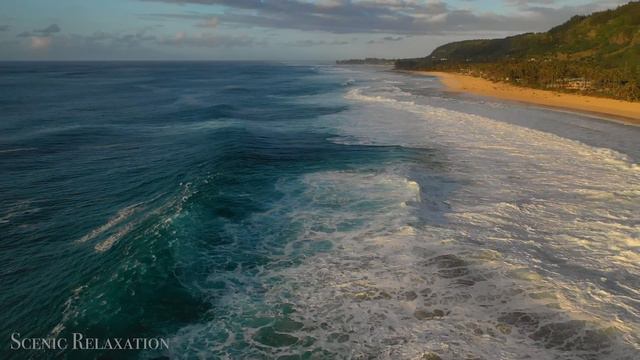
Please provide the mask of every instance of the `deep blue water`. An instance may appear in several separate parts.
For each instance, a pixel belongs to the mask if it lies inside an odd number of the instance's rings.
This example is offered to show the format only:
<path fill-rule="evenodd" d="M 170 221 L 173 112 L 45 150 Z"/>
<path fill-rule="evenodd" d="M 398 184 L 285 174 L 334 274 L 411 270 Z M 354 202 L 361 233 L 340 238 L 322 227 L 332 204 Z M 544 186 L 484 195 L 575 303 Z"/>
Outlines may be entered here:
<path fill-rule="evenodd" d="M 165 337 L 171 340 L 171 351 L 118 352 L 116 357 L 235 358 L 321 358 L 350 357 L 412 358 L 427 350 L 446 356 L 510 357 L 522 351 L 552 358 L 629 358 L 637 353 L 637 296 L 637 229 L 638 167 L 622 154 L 485 118 L 492 108 L 482 109 L 483 118 L 463 111 L 471 105 L 442 94 L 423 105 L 392 84 L 405 81 L 405 88 L 435 87 L 434 81 L 371 70 L 356 71 L 320 66 L 255 63 L 130 63 L 0 63 L 0 315 L 1 358 L 53 357 L 57 352 L 18 352 L 7 349 L 11 332 L 20 332 L 22 337 L 69 336 L 73 331 L 94 337 Z M 609 294 L 616 301 L 576 294 L 587 285 Z M 71 359 L 115 355 L 101 351 L 58 353 Z M 525 138 L 532 150 L 488 138 L 496 132 L 518 145 Z M 605 177 L 621 186 L 610 190 L 596 187 Z M 603 323 L 615 312 L 620 323 Z M 610 269 L 599 265 L 600 259 L 609 259 Z M 576 212 L 583 223 L 573 228 Z M 538 119 L 539 109 L 527 114 Z"/>

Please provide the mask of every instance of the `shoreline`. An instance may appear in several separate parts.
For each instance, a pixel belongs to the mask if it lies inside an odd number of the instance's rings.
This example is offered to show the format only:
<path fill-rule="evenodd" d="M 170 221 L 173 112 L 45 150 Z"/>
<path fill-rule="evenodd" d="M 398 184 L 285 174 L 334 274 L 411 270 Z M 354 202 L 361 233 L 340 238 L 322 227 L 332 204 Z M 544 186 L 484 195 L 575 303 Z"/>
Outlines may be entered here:
<path fill-rule="evenodd" d="M 614 99 L 572 94 L 516 86 L 499 82 L 495 82 L 472 76 L 446 72 L 416 71 L 409 71 L 407 73 L 437 77 L 449 92 L 464 92 L 484 96 L 553 108 L 557 110 L 572 111 L 596 116 L 603 120 L 612 121 L 628 125 L 640 126 L 640 103 L 637 103 Z"/>

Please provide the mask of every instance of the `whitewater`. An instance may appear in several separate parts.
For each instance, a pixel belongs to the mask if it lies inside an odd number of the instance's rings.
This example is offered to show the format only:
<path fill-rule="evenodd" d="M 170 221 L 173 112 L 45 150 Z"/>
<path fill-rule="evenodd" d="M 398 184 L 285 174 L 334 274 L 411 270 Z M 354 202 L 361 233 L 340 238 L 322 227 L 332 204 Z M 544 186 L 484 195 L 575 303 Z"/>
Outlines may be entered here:
<path fill-rule="evenodd" d="M 292 345 L 299 339 L 312 339 L 327 355 L 347 358 L 416 359 L 436 355 L 446 359 L 478 358 L 489 359 L 634 359 L 640 352 L 640 168 L 633 157 L 639 148 L 630 148 L 629 154 L 554 134 L 547 126 L 546 131 L 526 126 L 526 119 L 567 117 L 569 122 L 591 122 L 590 127 L 603 127 L 602 119 L 443 93 L 435 79 L 417 78 L 374 69 L 322 68 L 325 73 L 348 76 L 344 97 L 353 107 L 348 111 L 326 117 L 323 126 L 334 126 L 338 135 L 329 139 L 337 144 L 415 149 L 418 160 L 402 164 L 393 163 L 373 171 L 331 171 L 310 173 L 292 183 L 278 184 L 285 196 L 276 208 L 252 220 L 262 224 L 285 216 L 300 227 L 298 239 L 286 245 L 282 255 L 283 262 L 310 245 L 330 241 L 332 251 L 307 257 L 294 266 L 261 272 L 255 276 L 276 280 L 263 289 L 267 303 L 288 303 L 296 309 L 289 317 L 255 329 L 245 329 L 245 338 L 256 349 L 261 349 L 268 337 L 289 333 L 283 344 Z M 228 327 L 224 321 L 189 327 L 180 332 L 177 339 L 193 341 L 216 329 Z M 275 339 L 266 353 L 285 357 L 299 354 L 297 347 L 284 347 Z M 524 118 L 521 124 L 493 119 L 486 114 L 503 108 L 502 120 L 513 114 Z M 246 299 L 232 295 L 225 299 L 225 305 L 239 310 Z M 617 124 L 604 124 L 611 128 L 627 128 Z M 315 97 L 304 101 L 328 101 Z M 629 129 L 637 136 L 638 128 Z"/>

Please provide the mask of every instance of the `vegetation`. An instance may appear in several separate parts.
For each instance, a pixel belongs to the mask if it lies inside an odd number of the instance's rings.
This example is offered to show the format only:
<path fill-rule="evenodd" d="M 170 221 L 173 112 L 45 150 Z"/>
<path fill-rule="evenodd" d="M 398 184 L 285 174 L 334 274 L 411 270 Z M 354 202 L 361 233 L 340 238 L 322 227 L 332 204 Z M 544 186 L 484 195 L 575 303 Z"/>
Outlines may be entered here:
<path fill-rule="evenodd" d="M 397 69 L 450 71 L 465 73 L 495 81 L 503 81 L 522 86 L 584 93 L 640 102 L 640 2 L 635 1 L 613 10 L 595 13 L 589 16 L 575 16 L 563 24 L 543 33 L 527 33 L 502 39 L 461 41 L 443 45 L 424 58 L 398 60 L 395 64 Z"/>

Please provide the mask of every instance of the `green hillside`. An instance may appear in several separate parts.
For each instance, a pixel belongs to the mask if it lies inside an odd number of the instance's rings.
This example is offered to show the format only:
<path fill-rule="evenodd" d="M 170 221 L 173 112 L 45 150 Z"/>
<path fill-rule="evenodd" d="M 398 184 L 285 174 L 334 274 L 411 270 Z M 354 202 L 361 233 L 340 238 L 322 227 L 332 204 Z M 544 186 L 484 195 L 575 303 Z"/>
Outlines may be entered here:
<path fill-rule="evenodd" d="M 588 16 L 575 16 L 565 23 L 543 33 L 528 33 L 501 39 L 460 41 L 440 46 L 425 58 L 397 60 L 396 67 L 400 69 L 412 69 L 458 71 L 480 76 L 494 80 L 508 81 L 519 85 L 543 88 L 551 88 L 568 91 L 578 91 L 631 100 L 640 100 L 640 6 L 640 2 L 632 2 L 616 9 L 598 12 Z M 581 81 L 582 86 L 574 85 L 577 80 Z"/>

